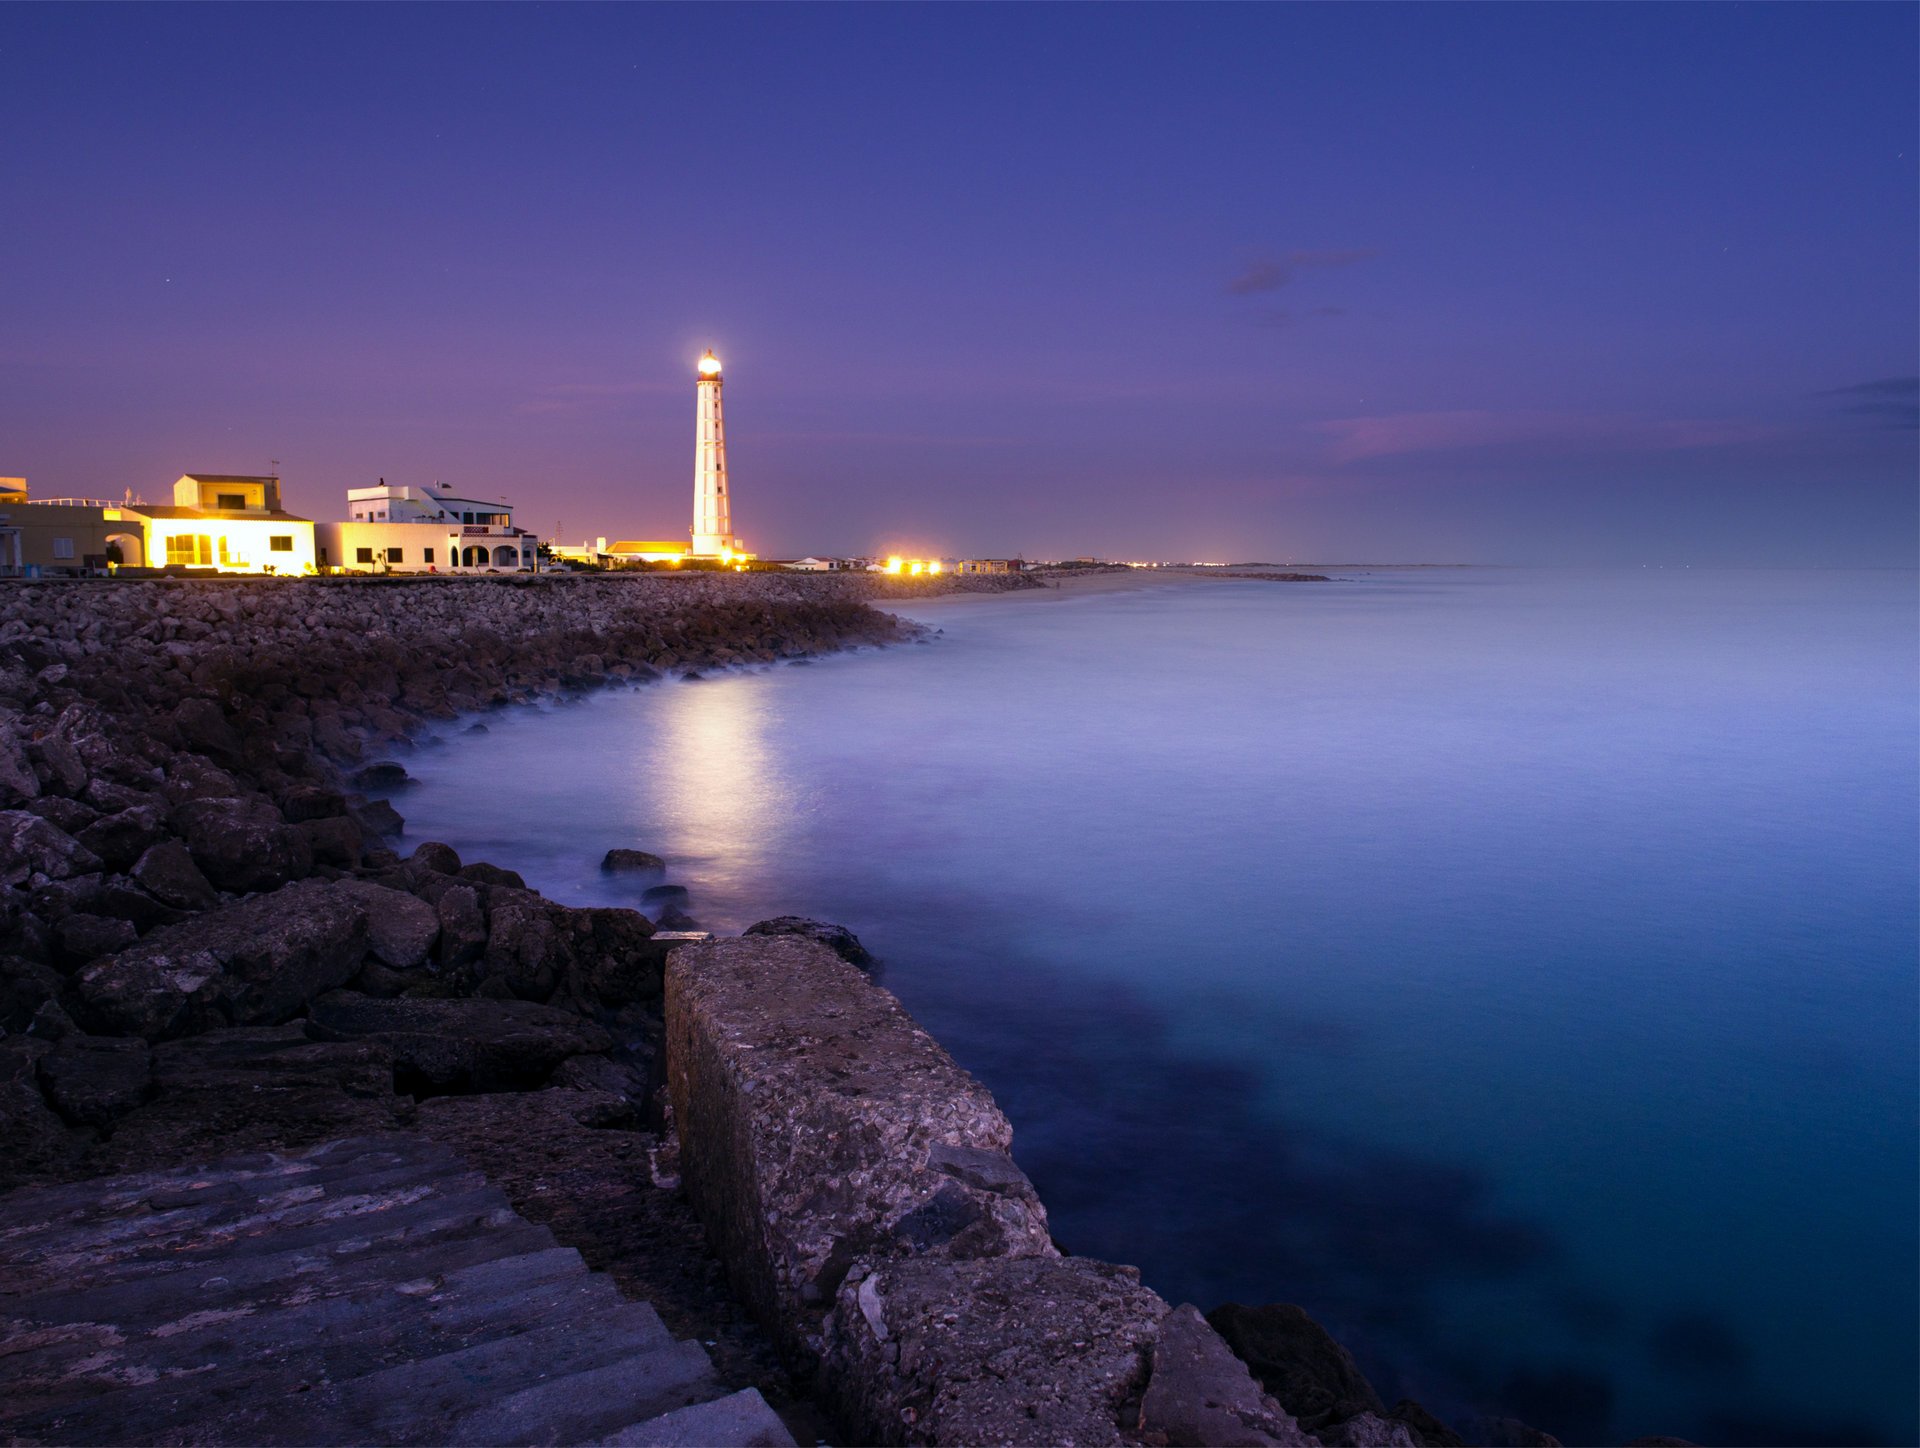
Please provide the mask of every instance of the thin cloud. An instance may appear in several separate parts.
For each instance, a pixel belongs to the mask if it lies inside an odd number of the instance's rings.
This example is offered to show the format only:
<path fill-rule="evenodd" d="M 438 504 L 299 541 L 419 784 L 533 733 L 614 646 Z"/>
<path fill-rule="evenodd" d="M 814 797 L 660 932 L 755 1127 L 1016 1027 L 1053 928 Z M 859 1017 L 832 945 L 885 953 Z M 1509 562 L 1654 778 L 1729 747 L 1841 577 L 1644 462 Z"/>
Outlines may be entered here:
<path fill-rule="evenodd" d="M 1840 409 L 1845 414 L 1882 420 L 1887 427 L 1900 430 L 1920 429 L 1920 377 L 1892 377 L 1872 380 L 1814 393 L 1819 397 L 1852 399 Z"/>
<path fill-rule="evenodd" d="M 1297 249 L 1278 257 L 1261 257 L 1250 262 L 1239 275 L 1228 282 L 1226 289 L 1230 295 L 1256 295 L 1276 291 L 1290 284 L 1301 270 L 1342 268 L 1375 257 L 1377 250 L 1369 249 Z"/>

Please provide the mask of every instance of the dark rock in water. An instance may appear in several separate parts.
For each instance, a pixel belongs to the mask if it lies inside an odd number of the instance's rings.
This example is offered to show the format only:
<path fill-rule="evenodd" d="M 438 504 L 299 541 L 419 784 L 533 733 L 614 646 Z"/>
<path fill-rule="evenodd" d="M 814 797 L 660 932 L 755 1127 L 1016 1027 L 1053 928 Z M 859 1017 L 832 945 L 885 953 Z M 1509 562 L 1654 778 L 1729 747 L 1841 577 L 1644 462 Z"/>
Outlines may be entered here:
<path fill-rule="evenodd" d="M 698 920 L 675 906 L 670 906 L 660 914 L 656 923 L 658 929 L 666 931 L 696 931 L 703 928 Z"/>
<path fill-rule="evenodd" d="M 466 734 L 483 734 L 491 732 L 489 728 L 484 722 L 476 722 L 467 726 L 462 732 Z"/>
<path fill-rule="evenodd" d="M 72 966 L 82 966 L 131 946 L 138 937 L 133 924 L 126 920 L 76 911 L 62 918 L 53 928 L 54 942 L 62 957 Z"/>
<path fill-rule="evenodd" d="M 361 862 L 364 848 L 364 836 L 360 827 L 352 818 L 332 817 L 300 822 L 294 828 L 307 845 L 315 864 L 350 870 Z"/>
<path fill-rule="evenodd" d="M 647 888 L 642 895 L 642 901 L 647 904 L 681 906 L 686 904 L 690 898 L 690 893 L 687 887 L 680 885 L 665 884 Z"/>
<path fill-rule="evenodd" d="M 407 788 L 415 782 L 402 765 L 392 761 L 380 761 L 365 766 L 353 772 L 349 781 L 358 788 L 365 790 L 394 790 Z"/>
<path fill-rule="evenodd" d="M 661 857 L 642 850 L 621 848 L 607 850 L 601 864 L 602 871 L 608 873 L 631 872 L 664 872 L 667 863 Z"/>
<path fill-rule="evenodd" d="M 491 886 L 503 886 L 511 889 L 525 891 L 527 887 L 523 877 L 514 871 L 483 862 L 478 862 L 464 866 L 458 871 L 459 877 L 470 882 Z"/>
<path fill-rule="evenodd" d="M 1311 1433 L 1367 1412 L 1384 1418 L 1385 1408 L 1349 1353 L 1297 1305 L 1280 1303 L 1252 1307 L 1229 1302 L 1208 1314 L 1208 1320 L 1269 1393 Z"/>
<path fill-rule="evenodd" d="M 217 896 L 211 884 L 195 863 L 189 850 L 182 842 L 170 840 L 155 845 L 143 854 L 130 871 L 131 877 L 157 900 L 166 905 L 185 910 L 206 910 L 217 902 Z"/>
<path fill-rule="evenodd" d="M 443 875 L 458 875 L 462 868 L 459 855 L 450 845 L 429 840 L 416 847 L 409 858 L 421 867 Z"/>
<path fill-rule="evenodd" d="M 848 963 L 868 971 L 878 962 L 847 927 L 795 916 L 782 916 L 759 922 L 747 928 L 742 934 L 750 936 L 796 935 L 826 946 Z"/>
<path fill-rule="evenodd" d="M 571 1056 L 610 1051 L 613 1039 L 603 1030 L 566 1011 L 526 1001 L 431 999 L 374 1000 L 336 991 L 315 1001 L 308 1014 L 314 1029 L 331 1039 L 372 1041 L 391 1052 L 402 1087 L 425 1094 L 451 1091 L 524 1089 L 543 1084 L 555 1067 Z"/>
<path fill-rule="evenodd" d="M 1264 1445 L 1290 1445 L 1294 1448 L 1313 1448 L 1314 1441 L 1252 1380 L 1245 1365 L 1235 1357 L 1192 1305 L 1182 1305 L 1163 1317 L 1152 1353 L 1152 1368 L 1139 1413 L 1139 1430 L 1177 1448 L 1260 1448 Z"/>
<path fill-rule="evenodd" d="M 273 806 L 259 799 L 217 798 L 190 801 L 174 809 L 172 823 L 183 837 L 194 861 L 212 884 L 221 889 L 242 892 L 266 889 L 310 874 L 313 853 L 307 843 Z"/>
<path fill-rule="evenodd" d="M 359 824 L 365 834 L 378 838 L 385 838 L 399 835 L 404 830 L 404 819 L 392 805 L 381 799 L 359 801 L 349 805 L 349 817 Z"/>
<path fill-rule="evenodd" d="M 287 1019 L 315 996 L 345 983 L 360 969 L 369 941 L 368 910 L 353 884 L 306 881 L 156 930 L 134 947 L 85 968 L 76 981 L 87 1009 L 108 1029 L 157 1041 L 229 1023 L 272 1024 Z"/>
<path fill-rule="evenodd" d="M 38 1075 L 49 1101 L 66 1120 L 105 1132 L 120 1117 L 141 1103 L 148 1092 L 151 1078 L 150 1049 L 144 1040 L 69 1034 L 38 1062 Z"/>
<path fill-rule="evenodd" d="M 1418 1448 L 1465 1448 L 1465 1440 L 1416 1401 L 1409 1399 L 1400 1399 L 1387 1416 L 1408 1426 Z"/>
<path fill-rule="evenodd" d="M 1486 1418 L 1479 1420 L 1477 1437 L 1489 1448 L 1562 1448 L 1562 1440 L 1549 1433 L 1534 1428 L 1520 1420 L 1509 1418 Z"/>
<path fill-rule="evenodd" d="M 1418 1440 L 1406 1424 L 1371 1412 L 1365 1412 L 1317 1430 L 1315 1438 L 1327 1448 L 1418 1448 Z"/>

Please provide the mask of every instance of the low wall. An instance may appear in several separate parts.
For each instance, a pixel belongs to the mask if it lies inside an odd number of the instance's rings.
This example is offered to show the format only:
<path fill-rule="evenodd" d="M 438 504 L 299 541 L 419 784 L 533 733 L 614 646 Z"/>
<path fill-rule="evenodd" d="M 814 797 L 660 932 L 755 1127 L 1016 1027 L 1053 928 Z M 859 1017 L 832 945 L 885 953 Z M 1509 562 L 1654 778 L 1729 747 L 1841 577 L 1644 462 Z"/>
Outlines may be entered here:
<path fill-rule="evenodd" d="M 1130 1268 L 1062 1256 L 1049 1240 L 1045 1208 L 1011 1157 L 1012 1129 L 989 1095 L 883 990 L 822 946 L 794 937 L 752 937 L 680 945 L 669 956 L 666 978 L 667 1071 L 685 1188 L 740 1294 L 858 1442 L 928 1444 L 1045 1443 L 1312 1444 L 1191 1306 L 1171 1310 Z"/>

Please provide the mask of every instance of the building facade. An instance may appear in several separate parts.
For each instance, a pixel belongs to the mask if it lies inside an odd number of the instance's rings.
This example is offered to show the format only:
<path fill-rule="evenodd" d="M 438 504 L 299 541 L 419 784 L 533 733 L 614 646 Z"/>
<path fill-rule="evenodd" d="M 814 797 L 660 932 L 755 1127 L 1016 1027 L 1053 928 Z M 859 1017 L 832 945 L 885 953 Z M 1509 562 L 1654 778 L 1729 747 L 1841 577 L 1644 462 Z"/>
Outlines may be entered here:
<path fill-rule="evenodd" d="M 696 449 L 694 503 L 690 553 L 694 556 L 729 561 L 744 548 L 732 531 L 723 416 L 721 363 L 710 349 L 698 363 L 696 389 Z"/>
<path fill-rule="evenodd" d="M 347 490 L 348 520 L 318 525 L 317 545 L 320 568 L 333 572 L 436 573 L 535 571 L 539 566 L 539 538 L 513 524 L 513 505 L 505 501 L 472 499 L 435 486 L 389 485 L 383 479 L 376 485 Z"/>
<path fill-rule="evenodd" d="M 193 570 L 263 574 L 306 574 L 314 570 L 313 523 L 283 511 L 277 477 L 188 473 L 175 482 L 173 504 L 77 497 L 31 499 L 21 479 L 0 490 L 0 569 L 8 573 L 47 576 L 100 574 L 121 568 Z"/>

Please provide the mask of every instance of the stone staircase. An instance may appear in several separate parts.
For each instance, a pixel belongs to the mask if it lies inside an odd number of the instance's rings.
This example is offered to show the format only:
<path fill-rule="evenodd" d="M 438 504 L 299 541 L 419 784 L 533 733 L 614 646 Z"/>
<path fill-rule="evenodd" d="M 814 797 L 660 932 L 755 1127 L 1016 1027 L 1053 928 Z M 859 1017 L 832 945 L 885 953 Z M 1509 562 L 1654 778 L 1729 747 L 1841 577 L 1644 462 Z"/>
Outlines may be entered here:
<path fill-rule="evenodd" d="M 698 1343 L 674 1341 L 651 1306 L 624 1299 L 611 1281 L 515 1211 L 453 1152 L 420 1136 L 343 1139 L 308 1151 L 237 1156 L 200 1167 L 18 1190 L 0 1198 L 0 1442 L 34 1444 L 454 1444 L 791 1445 L 792 1439 L 756 1391 L 726 1392 Z"/>

